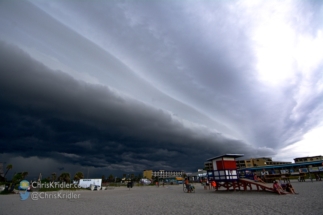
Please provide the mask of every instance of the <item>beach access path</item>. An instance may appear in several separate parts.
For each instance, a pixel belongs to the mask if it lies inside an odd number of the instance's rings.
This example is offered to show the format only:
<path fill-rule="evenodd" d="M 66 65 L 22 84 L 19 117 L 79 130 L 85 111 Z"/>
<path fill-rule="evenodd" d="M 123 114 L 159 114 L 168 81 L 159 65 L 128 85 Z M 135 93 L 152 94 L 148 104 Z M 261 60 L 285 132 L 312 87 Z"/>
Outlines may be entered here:
<path fill-rule="evenodd" d="M 323 193 L 323 181 L 305 182 L 299 182 L 292 179 L 292 184 L 299 195 L 280 195 L 266 191 L 258 191 L 255 189 L 251 191 L 246 191 L 204 190 L 200 184 L 195 184 L 196 189 L 196 193 L 185 193 L 182 191 L 183 185 L 168 185 L 157 187 L 153 186 L 135 187 L 129 190 L 125 187 L 117 187 L 102 191 L 73 191 L 74 194 L 80 194 L 78 199 L 54 199 L 50 198 L 46 199 L 32 200 L 29 198 L 22 202 L 18 194 L 6 195 L 0 195 L 0 215 L 25 214 L 75 214 L 79 215 L 86 214 L 145 214 L 149 215 L 156 214 L 201 214 L 228 214 L 241 215 L 246 214 L 250 215 L 255 214 L 291 214 L 296 215 L 301 214 L 322 215 L 323 211 L 322 197 Z M 48 193 L 56 193 L 54 192 L 45 192 Z"/>

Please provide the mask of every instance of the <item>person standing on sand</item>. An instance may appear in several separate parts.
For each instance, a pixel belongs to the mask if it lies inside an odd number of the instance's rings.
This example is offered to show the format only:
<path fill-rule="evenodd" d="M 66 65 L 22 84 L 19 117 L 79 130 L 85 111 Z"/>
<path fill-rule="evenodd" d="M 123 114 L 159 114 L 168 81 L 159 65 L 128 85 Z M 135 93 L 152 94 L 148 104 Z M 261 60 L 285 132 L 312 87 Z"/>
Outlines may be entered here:
<path fill-rule="evenodd" d="M 205 177 L 203 180 L 202 186 L 203 185 L 204 186 L 204 190 L 207 190 L 206 179 Z"/>
<path fill-rule="evenodd" d="M 192 192 L 191 191 L 189 182 L 188 178 L 185 178 L 185 185 L 188 193 Z"/>
<path fill-rule="evenodd" d="M 211 185 L 213 188 L 214 189 L 216 189 L 216 183 L 217 182 L 213 181 L 212 180 Z"/>
<path fill-rule="evenodd" d="M 265 180 L 265 175 L 266 175 L 269 173 L 265 171 L 265 170 L 264 168 L 261 172 L 261 178 L 264 182 Z"/>

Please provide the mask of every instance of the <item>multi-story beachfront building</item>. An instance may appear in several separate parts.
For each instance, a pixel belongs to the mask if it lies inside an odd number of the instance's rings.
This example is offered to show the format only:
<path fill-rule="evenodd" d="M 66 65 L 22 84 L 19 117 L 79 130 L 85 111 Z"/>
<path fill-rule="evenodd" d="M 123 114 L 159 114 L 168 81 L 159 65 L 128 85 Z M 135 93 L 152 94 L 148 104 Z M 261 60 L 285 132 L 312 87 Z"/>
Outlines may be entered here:
<path fill-rule="evenodd" d="M 306 162 L 316 161 L 323 160 L 323 156 L 321 155 L 317 156 L 305 157 L 302 157 L 294 158 L 295 163 L 299 163 Z"/>
<path fill-rule="evenodd" d="M 152 179 L 152 170 L 144 170 L 143 173 L 143 178 Z"/>
<path fill-rule="evenodd" d="M 291 162 L 279 161 L 273 161 L 271 157 L 261 157 L 259 158 L 253 158 L 242 160 L 236 160 L 236 164 L 238 169 L 247 168 L 256 167 L 272 165 L 290 164 L 291 164 Z"/>
<path fill-rule="evenodd" d="M 236 165 L 238 170 L 239 169 L 246 168 L 246 164 L 245 160 L 236 160 Z"/>
<path fill-rule="evenodd" d="M 145 178 L 152 179 L 153 177 L 164 178 L 175 177 L 179 177 L 183 176 L 184 172 L 185 171 L 175 171 L 159 170 L 144 170 L 143 173 L 143 177 Z"/>
<path fill-rule="evenodd" d="M 204 162 L 204 170 L 213 170 L 213 165 L 212 161 L 206 161 L 208 162 Z"/>

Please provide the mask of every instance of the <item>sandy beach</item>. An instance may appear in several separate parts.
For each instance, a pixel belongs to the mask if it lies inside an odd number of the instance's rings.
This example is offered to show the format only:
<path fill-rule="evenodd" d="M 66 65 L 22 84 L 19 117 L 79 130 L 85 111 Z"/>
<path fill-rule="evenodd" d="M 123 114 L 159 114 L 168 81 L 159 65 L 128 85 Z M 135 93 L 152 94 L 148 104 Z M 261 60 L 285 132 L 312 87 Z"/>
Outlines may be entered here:
<path fill-rule="evenodd" d="M 100 191 L 76 191 L 71 193 L 78 195 L 80 198 L 52 198 L 33 200 L 29 197 L 26 201 L 21 201 L 18 194 L 6 195 L 0 195 L 0 214 L 79 214 L 166 214 L 269 214 L 308 214 L 315 215 L 323 214 L 322 193 L 323 195 L 323 181 L 305 182 L 292 181 L 292 184 L 299 195 L 280 195 L 263 191 L 220 191 L 204 190 L 200 184 L 195 185 L 196 189 L 196 193 L 184 193 L 182 190 L 182 185 L 177 185 L 161 187 L 150 186 L 140 187 L 134 187 L 130 191 L 124 187 L 109 188 L 108 190 Z M 46 192 L 46 194 L 54 194 L 57 192 Z M 61 191 L 67 195 L 71 192 Z"/>

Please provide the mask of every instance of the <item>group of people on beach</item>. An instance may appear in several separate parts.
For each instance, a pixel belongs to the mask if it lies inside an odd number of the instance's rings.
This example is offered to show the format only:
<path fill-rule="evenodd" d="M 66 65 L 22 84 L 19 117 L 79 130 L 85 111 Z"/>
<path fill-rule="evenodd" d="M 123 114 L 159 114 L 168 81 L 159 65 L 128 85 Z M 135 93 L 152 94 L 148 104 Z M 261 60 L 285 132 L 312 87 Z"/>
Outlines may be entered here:
<path fill-rule="evenodd" d="M 273 183 L 273 187 L 274 191 L 278 193 L 279 195 L 284 194 L 299 194 L 297 193 L 296 193 L 292 185 L 290 184 L 292 183 L 287 183 L 285 186 L 285 184 L 281 186 L 277 181 L 274 181 Z"/>
<path fill-rule="evenodd" d="M 254 175 L 254 181 L 256 182 L 267 183 L 265 182 L 260 178 L 258 176 L 255 172 Z"/>
<path fill-rule="evenodd" d="M 279 195 L 284 194 L 290 193 L 291 194 L 297 194 L 294 189 L 290 182 L 286 183 L 288 184 L 283 184 L 282 186 L 276 181 L 273 182 L 273 187 L 274 191 L 278 193 Z M 259 177 L 258 176 L 255 172 L 254 175 L 254 181 L 256 182 L 265 183 L 267 182 L 265 182 Z"/>
<path fill-rule="evenodd" d="M 212 182 L 208 181 L 208 179 L 206 178 L 204 178 L 200 180 L 201 185 L 204 187 L 204 190 L 210 189 L 209 190 L 212 188 L 215 189 L 216 187 L 216 182 L 214 181 L 210 181 Z"/>
<path fill-rule="evenodd" d="M 279 195 L 284 194 L 299 194 L 297 193 L 296 193 L 294 188 L 293 187 L 289 181 L 287 184 L 279 184 L 278 181 L 273 181 L 273 190 L 279 194 Z M 207 178 L 202 178 L 200 181 L 203 187 L 204 185 L 204 190 L 211 189 L 211 186 L 214 190 L 215 189 L 217 185 L 215 181 L 213 181 L 209 182 Z M 264 174 L 263 172 L 261 179 L 255 172 L 254 174 L 254 178 L 253 178 L 255 182 L 266 183 L 263 179 L 264 179 L 265 174 L 269 174 L 263 170 Z M 189 179 L 187 178 L 185 178 L 185 182 L 184 182 L 188 190 L 189 193 L 190 187 Z"/>
<path fill-rule="evenodd" d="M 210 189 L 208 190 L 212 189 L 210 188 L 216 189 L 217 184 L 216 183 L 215 181 L 211 181 L 211 182 L 207 180 L 209 179 L 205 178 L 202 178 L 200 181 L 201 184 L 204 188 L 204 190 Z M 190 191 L 190 186 L 191 186 L 189 182 L 189 179 L 187 178 L 186 177 L 184 183 L 188 191 L 189 193 Z"/>

